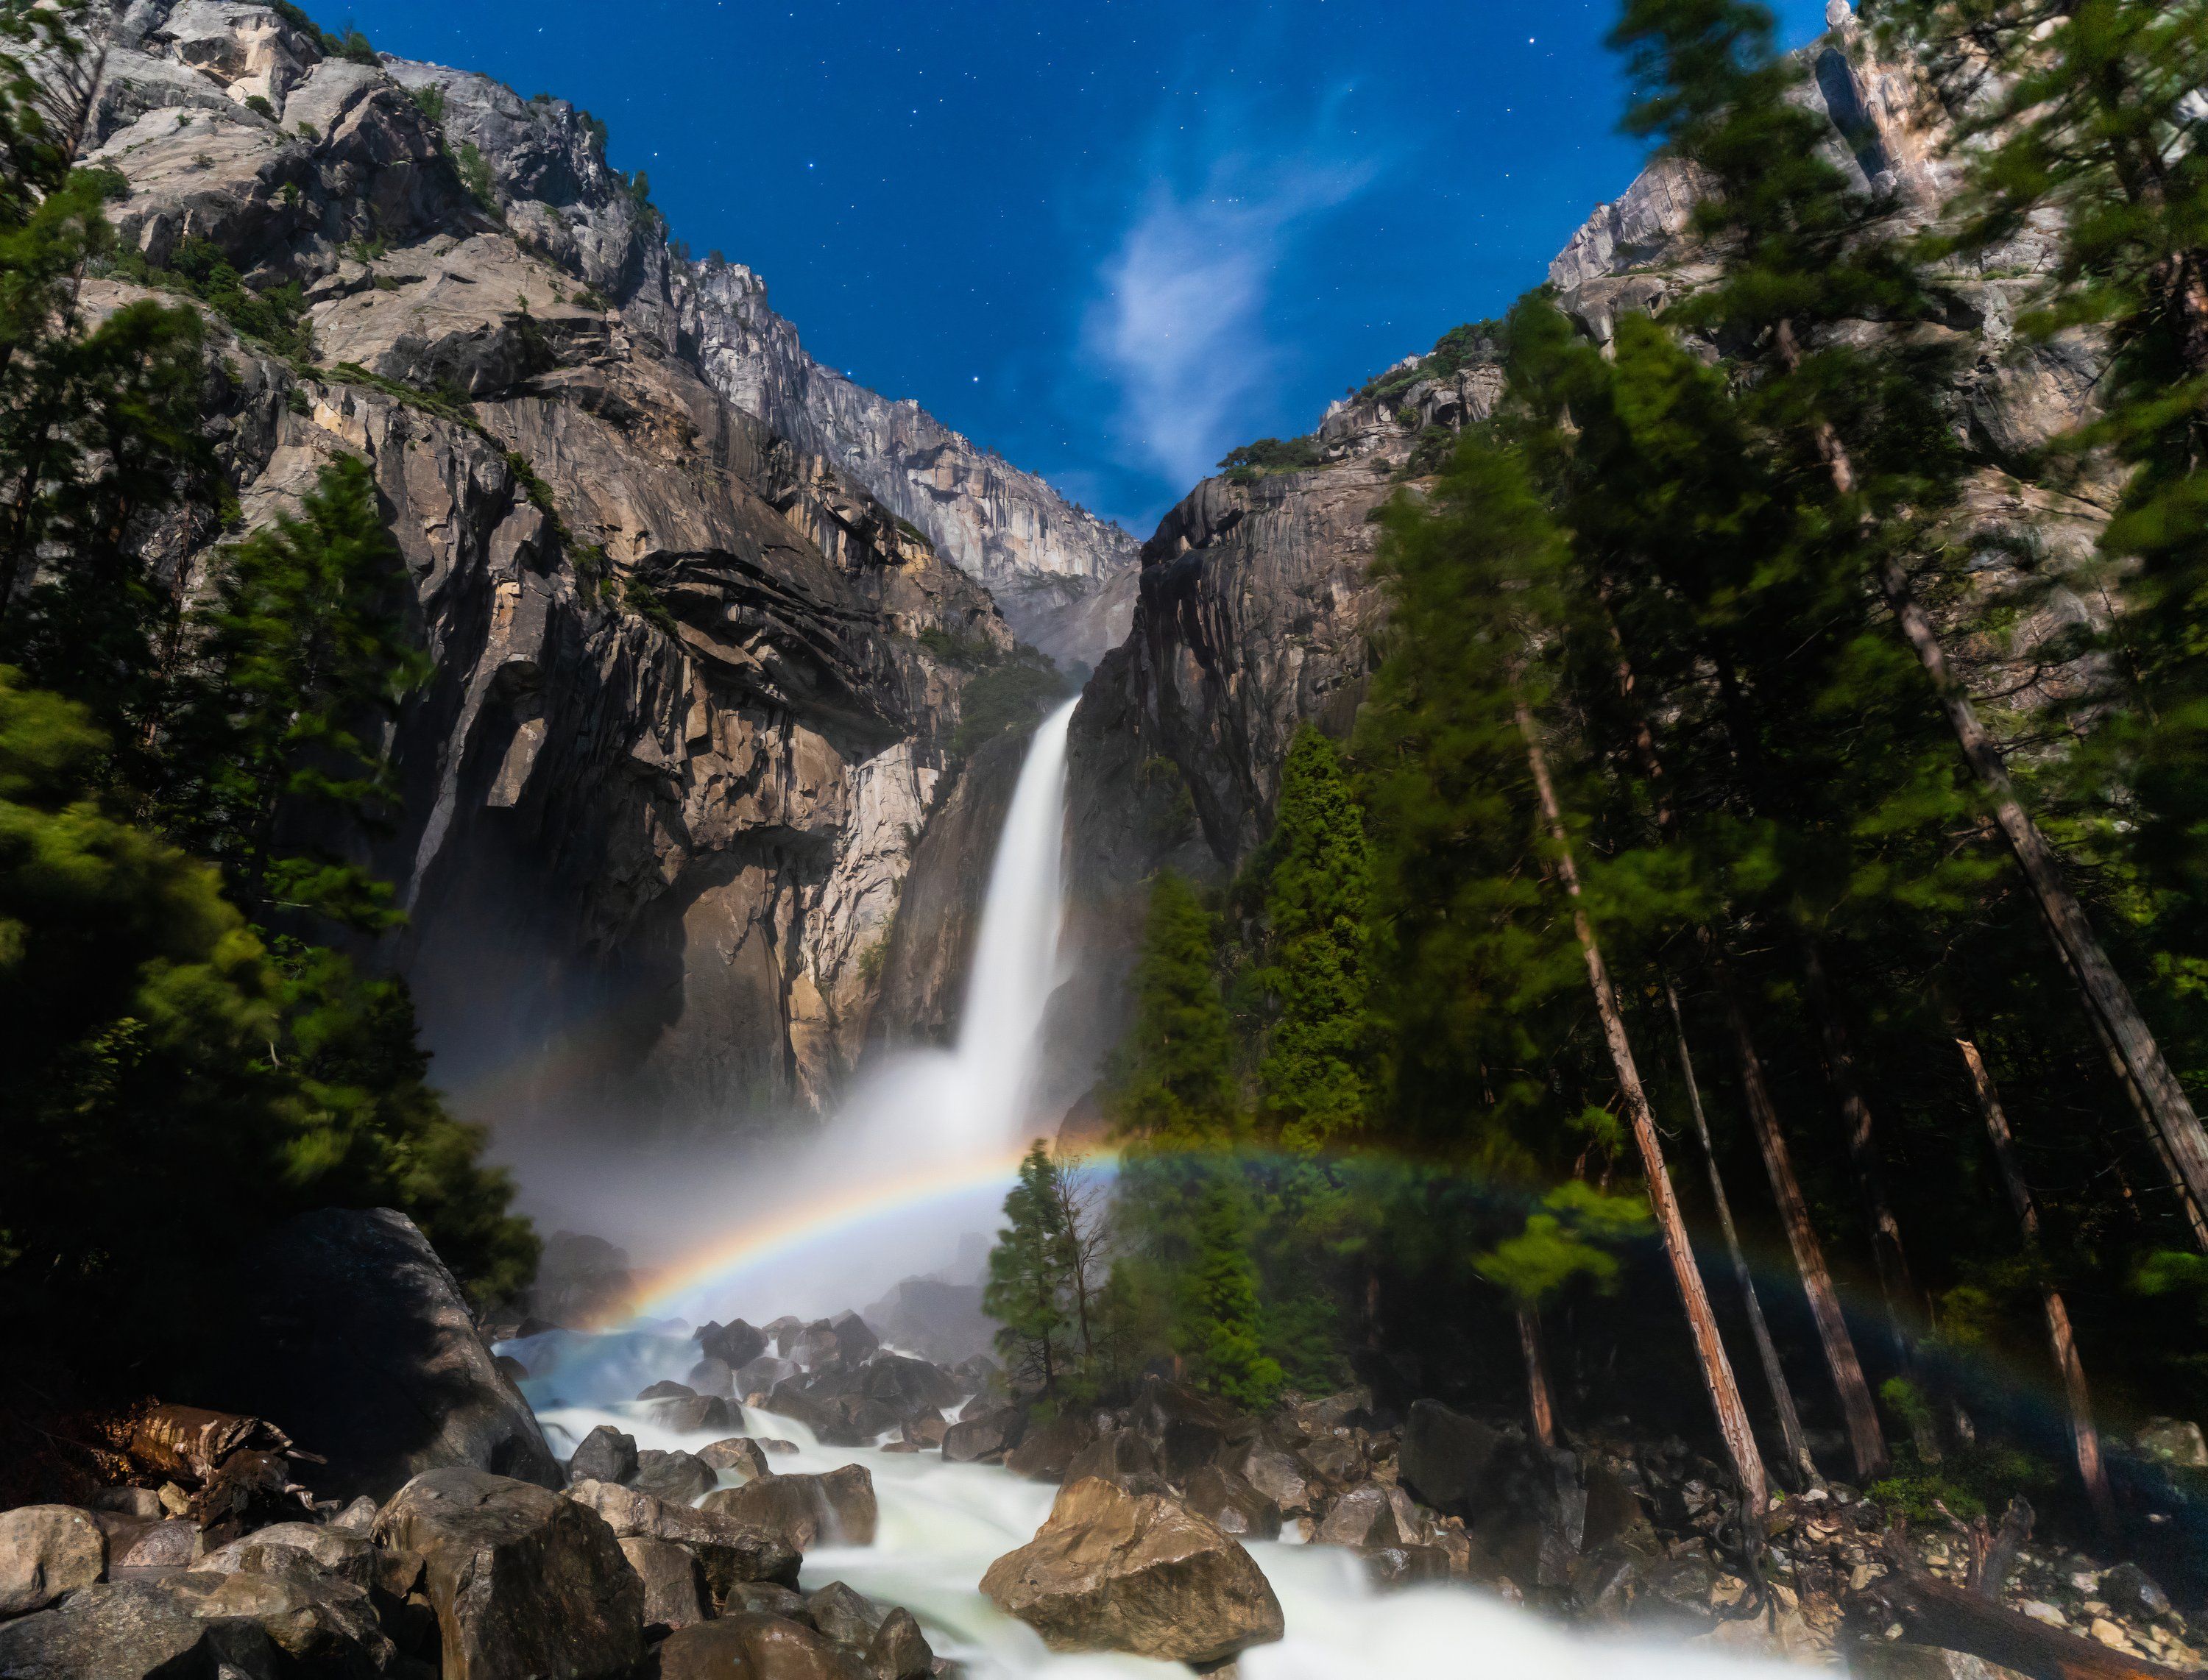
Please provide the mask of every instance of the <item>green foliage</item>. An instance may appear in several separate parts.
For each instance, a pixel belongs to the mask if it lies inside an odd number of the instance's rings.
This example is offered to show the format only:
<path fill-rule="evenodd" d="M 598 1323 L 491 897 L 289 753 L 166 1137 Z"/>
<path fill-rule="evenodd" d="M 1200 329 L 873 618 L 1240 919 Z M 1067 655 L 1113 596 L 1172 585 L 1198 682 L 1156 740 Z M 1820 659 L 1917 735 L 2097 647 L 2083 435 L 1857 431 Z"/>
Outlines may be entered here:
<path fill-rule="evenodd" d="M 961 687 L 959 718 L 949 747 L 953 760 L 963 760 L 989 741 L 1004 735 L 1031 727 L 1067 693 L 1064 679 L 1053 660 L 1023 644 L 973 675 Z"/>
<path fill-rule="evenodd" d="M 621 593 L 623 609 L 670 634 L 675 630 L 675 621 L 671 612 L 657 592 L 646 581 L 633 577 L 624 582 Z"/>
<path fill-rule="evenodd" d="M 1445 333 L 1426 356 L 1406 366 L 1377 375 L 1356 393 L 1359 400 L 1387 404 L 1422 381 L 1448 378 L 1479 362 L 1497 360 L 1501 324 L 1491 320 L 1460 325 Z"/>
<path fill-rule="evenodd" d="M 990 1254 L 982 1311 L 999 1323 L 995 1343 L 1016 1383 L 1052 1398 L 1076 1361 L 1074 1287 L 1079 1261 L 1061 1170 L 1044 1142 L 1037 1139 L 1023 1159 L 1017 1182 L 1005 1201 L 1005 1225 Z"/>
<path fill-rule="evenodd" d="M 447 104 L 447 97 L 442 87 L 430 84 L 414 89 L 411 94 L 412 101 L 425 120 L 434 126 L 441 129 L 446 117 Z"/>
<path fill-rule="evenodd" d="M 1305 471 L 1323 465 L 1323 459 L 1316 439 L 1307 436 L 1285 440 L 1266 437 L 1233 449 L 1218 464 L 1231 483 L 1251 484 L 1269 473 Z"/>
<path fill-rule="evenodd" d="M 1189 1257 L 1180 1277 L 1173 1333 L 1177 1347 L 1186 1358 L 1190 1374 L 1197 1384 L 1251 1410 L 1262 1409 L 1275 1398 L 1284 1381 L 1280 1364 L 1263 1352 L 1257 1268 L 1250 1255 L 1251 1217 L 1240 1181 L 1230 1165 L 1208 1164 L 1203 1168 L 1194 1203 Z"/>
<path fill-rule="evenodd" d="M 1542 1211 L 1528 1215 L 1522 1230 L 1479 1257 L 1474 1267 L 1480 1275 L 1503 1290 L 1518 1307 L 1536 1308 L 1576 1279 L 1585 1278 L 1599 1290 L 1613 1287 L 1619 1269 L 1614 1249 L 1622 1243 L 1649 1234 L 1653 1222 L 1644 1198 L 1611 1197 L 1578 1179 L 1560 1185 L 1543 1198 Z"/>
<path fill-rule="evenodd" d="M 301 288 L 292 281 L 257 291 L 249 288 L 218 246 L 201 237 L 187 238 L 174 251 L 169 268 L 154 267 L 135 251 L 117 252 L 112 265 L 117 273 L 142 284 L 183 292 L 202 300 L 235 329 L 264 341 L 285 357 L 312 359 L 312 333 Z"/>
<path fill-rule="evenodd" d="M 335 57 L 371 68 L 381 68 L 381 59 L 366 36 L 357 28 L 349 28 L 341 35 L 333 35 L 327 32 L 322 34 L 322 45 L 325 51 Z"/>
<path fill-rule="evenodd" d="M 246 108 L 258 115 L 273 121 L 276 119 L 276 110 L 265 96 L 258 94 L 247 95 L 243 103 Z"/>
<path fill-rule="evenodd" d="M 479 207 L 495 215 L 501 212 L 495 182 L 489 161 L 473 142 L 463 141 L 455 152 L 455 165 L 463 183 Z"/>
<path fill-rule="evenodd" d="M 1107 1084 L 1106 1104 L 1117 1141 L 1155 1154 L 1185 1154 L 1228 1148 L 1244 1130 L 1233 1077 L 1233 1039 L 1216 978 L 1214 921 L 1185 878 L 1166 870 L 1153 879 L 1141 951 L 1132 977 L 1133 1021 Z"/>

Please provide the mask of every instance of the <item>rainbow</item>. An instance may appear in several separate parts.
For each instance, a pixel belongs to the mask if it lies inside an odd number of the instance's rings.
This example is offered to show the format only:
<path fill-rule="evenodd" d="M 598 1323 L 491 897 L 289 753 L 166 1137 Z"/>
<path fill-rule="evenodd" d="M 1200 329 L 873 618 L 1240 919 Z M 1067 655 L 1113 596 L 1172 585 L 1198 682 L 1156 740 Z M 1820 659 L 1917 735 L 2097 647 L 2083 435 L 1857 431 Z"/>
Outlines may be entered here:
<path fill-rule="evenodd" d="M 1027 1149 L 1024 1146 L 1002 1155 L 953 1161 L 934 1170 L 908 1174 L 891 1183 L 879 1183 L 842 1192 L 744 1226 L 739 1232 L 717 1237 L 705 1247 L 655 1272 L 626 1306 L 628 1319 L 669 1317 L 689 1296 L 738 1278 L 749 1269 L 885 1215 L 921 1207 L 936 1201 L 1012 1181 Z M 1101 1151 L 1081 1157 L 1082 1167 L 1110 1170 L 1117 1164 L 1115 1152 Z"/>

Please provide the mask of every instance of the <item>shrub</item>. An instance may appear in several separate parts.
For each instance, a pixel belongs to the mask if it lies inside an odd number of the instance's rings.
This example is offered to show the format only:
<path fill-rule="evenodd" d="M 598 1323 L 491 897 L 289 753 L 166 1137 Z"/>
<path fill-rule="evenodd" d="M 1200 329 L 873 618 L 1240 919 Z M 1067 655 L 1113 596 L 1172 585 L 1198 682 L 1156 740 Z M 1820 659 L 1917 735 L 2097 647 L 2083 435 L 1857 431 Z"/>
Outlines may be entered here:
<path fill-rule="evenodd" d="M 446 119 L 447 109 L 447 96 L 441 87 L 430 84 L 412 91 L 412 100 L 425 119 L 433 125 L 441 128 Z"/>
<path fill-rule="evenodd" d="M 1323 457 L 1316 439 L 1309 435 L 1286 440 L 1265 437 L 1232 450 L 1219 464 L 1236 483 L 1247 483 L 1265 472 L 1303 471 L 1323 465 Z"/>
<path fill-rule="evenodd" d="M 500 208 L 491 166 L 479 148 L 471 142 L 464 142 L 459 147 L 455 158 L 456 167 L 463 183 L 479 207 L 495 214 Z"/>
<path fill-rule="evenodd" d="M 243 102 L 246 109 L 273 121 L 277 114 L 273 105 L 264 95 L 253 94 L 246 97 Z"/>
<path fill-rule="evenodd" d="M 155 268 L 135 251 L 125 249 L 114 259 L 115 272 L 141 283 L 183 291 L 202 300 L 235 329 L 264 341 L 285 357 L 303 357 L 312 354 L 312 335 L 300 286 L 290 282 L 257 292 L 249 288 L 219 247 L 205 238 L 185 240 L 173 254 L 171 268 Z"/>
<path fill-rule="evenodd" d="M 1064 677 L 1047 655 L 1022 645 L 999 663 L 981 669 L 966 682 L 961 694 L 959 723 L 953 734 L 950 749 L 953 760 L 962 760 L 1000 735 L 1032 726 L 1066 691 Z"/>

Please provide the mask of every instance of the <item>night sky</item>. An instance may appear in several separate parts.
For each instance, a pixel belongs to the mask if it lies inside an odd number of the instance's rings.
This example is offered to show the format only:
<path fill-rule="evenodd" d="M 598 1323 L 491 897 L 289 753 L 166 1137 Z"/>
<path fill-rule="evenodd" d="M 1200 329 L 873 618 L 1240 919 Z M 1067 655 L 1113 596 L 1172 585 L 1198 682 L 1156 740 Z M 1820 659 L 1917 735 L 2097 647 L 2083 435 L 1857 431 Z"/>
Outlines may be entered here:
<path fill-rule="evenodd" d="M 360 27 L 381 51 L 460 66 L 573 100 L 608 123 L 615 165 L 646 171 L 676 237 L 756 269 L 813 355 L 892 398 L 905 397 L 1140 534 L 1228 448 L 1253 437 L 1307 431 L 1331 398 L 1463 321 L 1502 313 L 1599 201 L 1617 195 L 1635 172 L 1638 148 L 1616 133 L 1622 85 L 1601 41 L 1613 0 L 1530 5 L 1473 0 L 325 0 L 309 8 L 326 27 Z M 1791 40 L 1821 27 L 1821 0 L 1780 0 Z"/>

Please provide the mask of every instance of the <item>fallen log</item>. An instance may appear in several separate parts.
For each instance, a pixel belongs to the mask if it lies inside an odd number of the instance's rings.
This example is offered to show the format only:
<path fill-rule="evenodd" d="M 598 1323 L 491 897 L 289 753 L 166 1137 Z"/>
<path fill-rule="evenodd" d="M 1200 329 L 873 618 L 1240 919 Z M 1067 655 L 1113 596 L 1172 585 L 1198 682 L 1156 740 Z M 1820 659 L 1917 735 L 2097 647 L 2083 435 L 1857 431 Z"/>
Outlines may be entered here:
<path fill-rule="evenodd" d="M 126 1445 L 128 1455 L 147 1472 L 193 1483 L 207 1483 L 232 1455 L 249 1449 L 278 1454 L 288 1459 L 321 1462 L 315 1455 L 299 1451 L 282 1430 L 261 1419 L 174 1404 L 154 1405 L 132 1423 Z"/>
<path fill-rule="evenodd" d="M 1887 1552 L 1892 1572 L 1850 1597 L 1850 1610 L 1881 1629 L 1899 1623 L 1903 1639 L 1911 1643 L 1963 1653 L 2036 1680 L 2191 1680 L 2180 1671 L 2034 1620 L 1973 1590 L 1930 1576 L 1918 1569 L 1902 1545 L 1889 1545 Z"/>

